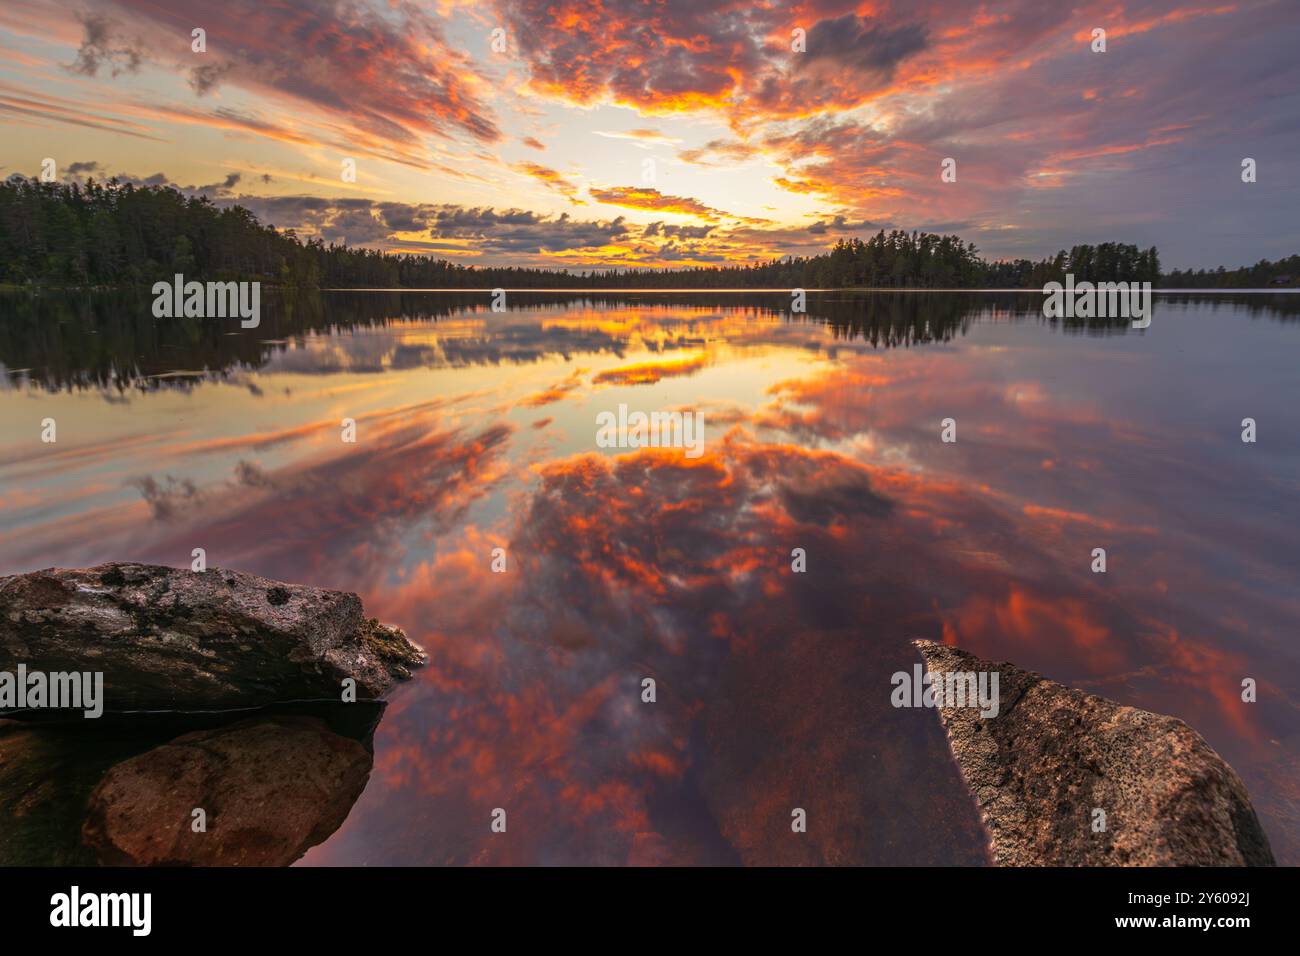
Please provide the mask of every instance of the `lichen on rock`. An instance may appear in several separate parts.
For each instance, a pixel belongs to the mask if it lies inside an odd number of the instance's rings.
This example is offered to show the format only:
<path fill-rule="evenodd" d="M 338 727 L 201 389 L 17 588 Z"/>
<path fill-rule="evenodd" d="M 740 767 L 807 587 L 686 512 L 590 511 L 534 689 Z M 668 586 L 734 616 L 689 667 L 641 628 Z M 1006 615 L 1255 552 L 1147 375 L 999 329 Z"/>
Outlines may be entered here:
<path fill-rule="evenodd" d="M 426 661 L 424 654 L 401 630 L 365 617 L 357 594 L 278 582 L 243 572 L 214 568 L 201 572 L 122 561 L 86 569 L 50 569 L 0 578 L 0 670 L 12 671 L 20 663 L 49 672 L 103 672 L 107 710 L 197 710 L 257 707 L 285 700 L 339 699 L 344 679 L 354 679 L 358 697 L 376 699 Z"/>

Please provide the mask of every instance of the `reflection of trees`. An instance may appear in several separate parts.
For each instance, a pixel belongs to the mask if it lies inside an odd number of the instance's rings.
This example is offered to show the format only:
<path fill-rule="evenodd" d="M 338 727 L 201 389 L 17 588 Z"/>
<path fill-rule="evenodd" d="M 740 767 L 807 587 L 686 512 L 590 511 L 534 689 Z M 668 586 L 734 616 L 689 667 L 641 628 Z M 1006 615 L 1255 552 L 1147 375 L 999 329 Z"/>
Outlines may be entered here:
<path fill-rule="evenodd" d="M 1236 294 L 1215 292 L 1196 294 L 1172 294 L 1159 296 L 1157 303 L 1175 305 L 1185 308 L 1190 305 L 1206 305 L 1214 312 L 1244 311 L 1252 317 L 1264 316 L 1281 321 L 1294 321 L 1300 318 L 1300 295 L 1284 293 L 1262 294 Z"/>
<path fill-rule="evenodd" d="M 354 311 L 339 317 L 326 310 L 321 295 L 264 296 L 260 327 L 242 331 L 238 319 L 153 318 L 151 295 L 129 291 L 107 293 L 58 293 L 35 296 L 20 294 L 0 296 L 0 360 L 14 378 L 23 375 L 50 390 L 84 387 L 148 388 L 185 385 L 185 378 L 152 379 L 148 376 L 187 370 L 202 376 L 224 377 L 240 370 L 262 367 L 273 350 L 282 346 L 271 341 L 310 331 L 327 331 L 383 323 L 386 314 L 378 302 L 369 315 Z"/>
<path fill-rule="evenodd" d="M 836 338 L 860 339 L 877 348 L 890 348 L 949 341 L 959 333 L 966 334 L 972 317 L 996 307 L 993 301 L 1000 296 L 919 293 L 871 293 L 849 296 L 839 293 L 828 293 L 810 298 L 808 319 L 825 321 Z"/>
<path fill-rule="evenodd" d="M 15 381 L 26 379 L 46 389 L 187 387 L 196 378 L 226 378 L 263 367 L 287 339 L 313 333 L 330 333 L 402 322 L 433 322 L 456 315 L 473 314 L 492 320 L 490 292 L 264 292 L 260 327 L 243 331 L 237 319 L 153 318 L 151 295 L 133 291 L 0 295 L 0 361 Z M 1128 334 L 1128 319 L 1045 319 L 1040 294 L 1016 292 L 808 292 L 806 313 L 792 313 L 789 292 L 602 293 L 598 292 L 516 291 L 506 296 L 507 322 L 488 323 L 472 360 L 488 364 L 535 360 L 547 353 L 618 347 L 618 342 L 576 335 L 572 330 L 537 326 L 524 335 L 518 323 L 508 323 L 509 313 L 637 308 L 667 312 L 712 312 L 743 318 L 824 323 L 835 338 L 864 341 L 879 349 L 946 342 L 966 333 L 974 320 L 1013 321 L 1035 319 L 1071 333 Z M 1250 295 L 1214 294 L 1157 296 L 1155 309 L 1205 308 L 1287 320 L 1300 316 L 1300 297 L 1283 294 Z"/>

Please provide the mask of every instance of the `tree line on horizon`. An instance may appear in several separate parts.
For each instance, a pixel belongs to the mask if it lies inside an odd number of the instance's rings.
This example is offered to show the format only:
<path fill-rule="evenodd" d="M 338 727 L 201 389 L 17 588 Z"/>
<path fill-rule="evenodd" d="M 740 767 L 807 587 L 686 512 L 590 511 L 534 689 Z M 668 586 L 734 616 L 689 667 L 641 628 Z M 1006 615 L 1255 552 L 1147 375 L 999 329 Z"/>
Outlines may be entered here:
<path fill-rule="evenodd" d="M 0 283 L 17 285 L 98 286 L 146 285 L 179 273 L 200 280 L 253 280 L 309 288 L 542 288 L 573 289 L 631 286 L 639 288 L 989 288 L 1036 289 L 1073 273 L 1076 281 L 1137 281 L 1177 288 L 1240 288 L 1295 284 L 1300 275 L 1300 255 L 1240 268 L 1161 273 L 1157 249 L 1121 243 L 1080 244 L 1044 259 L 984 260 L 975 245 L 956 236 L 896 230 L 866 239 L 841 239 L 827 253 L 802 257 L 787 256 L 755 264 L 677 268 L 617 268 L 570 271 L 540 268 L 463 265 L 431 256 L 389 253 L 308 239 L 263 224 L 246 208 L 236 205 L 218 207 L 205 196 L 187 196 L 173 187 L 103 182 L 45 183 L 15 175 L 0 183 Z"/>

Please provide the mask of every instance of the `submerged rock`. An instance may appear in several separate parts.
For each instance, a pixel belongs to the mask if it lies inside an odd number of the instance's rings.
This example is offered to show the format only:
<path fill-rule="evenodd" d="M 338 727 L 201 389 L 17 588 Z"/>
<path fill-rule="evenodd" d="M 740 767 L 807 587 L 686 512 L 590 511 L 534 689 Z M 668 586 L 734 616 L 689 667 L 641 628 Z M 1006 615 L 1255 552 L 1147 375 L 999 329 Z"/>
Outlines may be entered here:
<path fill-rule="evenodd" d="M 372 765 L 372 754 L 358 741 L 333 733 L 322 720 L 311 716 L 258 717 L 220 728 L 187 734 L 111 767 L 90 795 L 81 839 L 104 865 L 286 866 L 337 830 L 364 788 Z M 196 810 L 201 810 L 204 829 L 196 831 Z"/>
<path fill-rule="evenodd" d="M 914 641 L 931 673 L 999 672 L 1000 710 L 996 717 L 982 718 L 975 707 L 939 707 L 954 757 L 981 810 L 996 864 L 1007 866 L 1226 865 L 1274 865 L 1271 849 L 1240 778 L 1200 735 L 1178 719 L 1132 708 L 1065 686 L 1009 664 L 988 662 L 952 647 L 929 641 Z M 1096 810 L 1104 811 L 1105 830 L 1095 831 Z"/>
<path fill-rule="evenodd" d="M 96 863 L 95 855 L 81 843 L 81 826 L 88 795 L 107 769 L 117 762 L 169 739 L 168 731 L 138 728 L 125 733 L 119 727 L 75 724 L 55 725 L 0 719 L 0 866 L 87 866 Z"/>
<path fill-rule="evenodd" d="M 18 664 L 48 672 L 102 672 L 107 710 L 200 710 L 257 707 L 281 701 L 340 698 L 344 679 L 354 678 L 358 698 L 377 698 L 426 660 L 423 652 L 398 629 L 364 617 L 360 598 L 356 594 L 278 582 L 247 573 L 213 568 L 202 572 L 133 563 L 110 563 L 87 569 L 51 569 L 0 578 L 0 671 L 14 671 Z"/>
<path fill-rule="evenodd" d="M 383 701 L 353 703 L 295 703 L 247 714 L 237 712 L 108 714 L 96 721 L 0 720 L 0 866 L 94 866 L 103 858 L 118 862 L 144 862 L 162 846 L 177 864 L 214 858 L 241 864 L 295 858 L 338 826 L 358 792 L 355 784 L 370 768 L 374 734 L 386 709 Z M 227 808 L 219 842 L 186 842 L 182 828 L 192 822 L 192 805 L 183 821 L 174 815 L 177 798 L 193 799 L 200 792 L 212 834 L 214 808 Z M 241 831 L 267 833 L 272 841 L 264 858 L 242 854 L 227 833 L 233 820 L 241 820 Z M 187 760 L 172 760 L 166 748 L 185 740 L 216 741 L 208 756 L 190 753 Z M 159 773 L 160 767 L 180 764 L 192 771 L 174 780 Z M 101 816 L 94 827 L 84 827 L 92 792 Z M 235 722 L 264 724 L 262 733 L 233 732 Z M 83 829 L 100 842 L 95 847 L 83 842 Z M 252 784 L 260 804 L 240 791 Z M 226 754 L 229 766 L 216 764 L 215 755 Z M 113 789 L 99 787 L 111 771 Z M 367 754 L 363 773 L 357 746 Z M 130 808 L 122 803 L 123 792 L 130 793 Z M 134 760 L 127 770 L 115 769 Z"/>

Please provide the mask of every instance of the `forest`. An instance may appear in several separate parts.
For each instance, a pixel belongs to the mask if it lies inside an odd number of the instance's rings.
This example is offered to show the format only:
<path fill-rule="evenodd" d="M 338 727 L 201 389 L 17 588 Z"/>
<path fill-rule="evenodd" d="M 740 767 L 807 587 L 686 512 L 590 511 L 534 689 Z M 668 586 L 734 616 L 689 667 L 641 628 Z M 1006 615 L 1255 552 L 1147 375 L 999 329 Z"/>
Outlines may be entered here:
<path fill-rule="evenodd" d="M 1167 288 L 1241 288 L 1295 285 L 1300 275 L 1300 255 L 1240 268 L 1161 273 L 1157 250 L 1123 243 L 1082 244 L 1043 259 L 985 260 L 974 245 L 956 236 L 896 230 L 837 242 L 827 253 L 804 257 L 786 256 L 755 264 L 681 268 L 622 268 L 569 271 L 555 269 L 464 265 L 429 256 L 390 253 L 306 239 L 261 223 L 248 209 L 237 205 L 218 206 L 203 196 L 188 196 L 172 187 L 127 185 L 117 182 L 45 183 L 15 175 L 0 183 L 0 284 L 75 287 L 117 287 L 150 284 L 178 273 L 197 280 L 252 280 L 306 288 L 518 288 L 591 289 L 612 287 L 717 289 L 726 288 L 980 288 L 1037 289 L 1072 272 L 1077 281 L 1148 281 Z"/>

